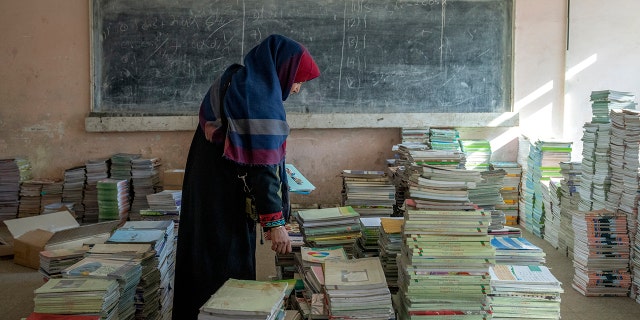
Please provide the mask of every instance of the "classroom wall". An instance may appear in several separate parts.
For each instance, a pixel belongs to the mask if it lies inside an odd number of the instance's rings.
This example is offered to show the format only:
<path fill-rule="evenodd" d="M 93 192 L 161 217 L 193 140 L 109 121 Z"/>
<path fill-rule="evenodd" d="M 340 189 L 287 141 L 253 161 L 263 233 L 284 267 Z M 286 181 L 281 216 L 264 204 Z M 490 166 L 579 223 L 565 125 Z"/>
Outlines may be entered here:
<path fill-rule="evenodd" d="M 0 158 L 24 156 L 30 160 L 35 177 L 61 178 L 65 169 L 84 164 L 85 160 L 110 156 L 117 152 L 140 153 L 145 157 L 160 157 L 164 168 L 183 168 L 193 132 L 86 132 L 84 122 L 90 111 L 89 14 L 89 0 L 24 0 L 20 1 L 0 1 L 0 135 Z M 552 0 L 518 0 L 515 5 L 514 74 L 514 110 L 519 118 L 520 127 L 459 128 L 463 138 L 491 138 L 495 160 L 516 160 L 518 156 L 520 133 L 530 136 L 561 136 L 567 125 L 563 116 L 566 27 L 567 17 L 566 1 Z M 400 142 L 400 130 L 396 128 L 372 129 L 294 129 L 288 141 L 288 162 L 295 164 L 318 188 L 311 195 L 295 196 L 292 201 L 302 203 L 335 204 L 340 202 L 341 181 L 339 174 L 342 169 L 381 170 L 385 168 L 387 158 L 393 157 L 392 146 Z M 618 1 L 631 3 L 635 0 Z"/>

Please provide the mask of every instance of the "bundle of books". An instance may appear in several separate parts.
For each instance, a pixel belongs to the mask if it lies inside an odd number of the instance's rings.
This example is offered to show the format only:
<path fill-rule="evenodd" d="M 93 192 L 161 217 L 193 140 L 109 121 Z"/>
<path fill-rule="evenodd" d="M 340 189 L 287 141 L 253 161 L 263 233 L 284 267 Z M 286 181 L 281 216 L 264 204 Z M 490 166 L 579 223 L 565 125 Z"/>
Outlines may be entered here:
<path fill-rule="evenodd" d="M 64 172 L 62 196 L 62 202 L 67 203 L 73 203 L 73 211 L 80 222 L 84 218 L 83 192 L 86 179 L 85 166 L 77 166 L 65 170 Z"/>
<path fill-rule="evenodd" d="M 506 173 L 504 170 L 499 169 L 495 170 L 486 170 L 480 172 L 481 180 L 477 182 L 475 188 L 469 188 L 469 200 L 481 209 L 490 210 L 495 210 L 498 205 L 503 203 L 502 195 L 500 191 L 503 186 Z"/>
<path fill-rule="evenodd" d="M 135 306 L 135 297 L 136 289 L 141 277 L 141 267 L 139 263 L 128 261 L 125 259 L 103 259 L 91 257 L 86 257 L 61 271 L 63 278 L 81 278 L 104 279 L 112 279 L 117 281 L 119 286 L 118 319 L 130 319 L 134 318 L 136 309 Z"/>
<path fill-rule="evenodd" d="M 495 208 L 504 212 L 506 219 L 506 225 L 511 226 L 518 226 L 518 218 L 519 214 L 518 205 L 520 194 L 520 183 L 522 172 L 522 167 L 517 162 L 495 161 L 490 162 L 490 170 L 504 170 L 505 174 L 500 192 L 503 202 L 496 204 Z"/>
<path fill-rule="evenodd" d="M 490 268 L 491 280 L 491 291 L 489 299 L 494 319 L 560 319 L 561 296 L 563 292 L 562 285 L 546 266 L 497 265 L 496 265 Z"/>
<path fill-rule="evenodd" d="M 572 224 L 573 216 L 578 215 L 578 208 L 580 201 L 580 195 L 578 190 L 581 183 L 581 162 L 560 162 L 562 178 L 564 179 L 560 180 L 560 226 L 558 244 L 559 250 L 563 252 L 571 259 L 573 258 L 573 246 L 574 236 Z"/>
<path fill-rule="evenodd" d="M 100 180 L 97 182 L 99 218 L 100 221 L 116 220 L 125 221 L 127 220 L 130 207 L 129 185 L 128 180 L 107 178 Z"/>
<path fill-rule="evenodd" d="M 157 193 L 147 194 L 146 196 L 148 208 L 139 210 L 141 220 L 173 220 L 175 224 L 179 223 L 179 217 L 181 209 L 182 190 L 163 190 Z"/>
<path fill-rule="evenodd" d="M 489 266 L 495 263 L 495 249 L 489 244 L 488 226 L 491 218 L 489 214 L 481 210 L 459 211 L 431 211 L 410 209 L 405 213 L 403 232 L 404 241 L 398 261 L 399 274 L 398 279 L 399 290 L 398 295 L 399 303 L 398 312 L 401 319 L 416 319 L 422 316 L 443 314 L 458 315 L 472 315 L 476 318 L 490 317 L 490 313 L 486 298 L 489 281 Z"/>
<path fill-rule="evenodd" d="M 490 161 L 492 152 L 490 143 L 488 140 L 476 139 L 463 139 L 459 140 L 461 148 L 465 155 L 466 160 L 465 164 L 465 168 L 469 170 L 488 171 L 490 166 Z"/>
<path fill-rule="evenodd" d="M 10 158 L 12 159 L 0 159 L 0 221 L 8 220 L 17 218 L 19 208 L 20 180 L 20 171 L 18 165 L 17 159 Z"/>
<path fill-rule="evenodd" d="M 379 247 L 378 242 L 380 234 L 381 218 L 375 217 L 360 217 L 361 236 L 356 242 L 354 248 L 354 257 L 358 258 L 371 257 L 377 257 L 379 254 Z"/>
<path fill-rule="evenodd" d="M 42 185 L 51 181 L 47 179 L 39 179 L 37 178 L 22 182 L 20 186 L 20 202 L 18 212 L 18 218 L 30 217 L 33 216 L 40 215 L 42 211 L 41 201 L 42 195 Z"/>
<path fill-rule="evenodd" d="M 342 170 L 341 176 L 343 180 L 342 199 L 342 206 L 349 206 L 354 208 L 362 216 L 370 216 L 374 217 L 391 216 L 393 212 L 393 208 L 395 204 L 395 187 L 389 179 L 385 171 L 365 170 Z"/>
<path fill-rule="evenodd" d="M 110 159 L 111 164 L 110 169 L 110 177 L 114 179 L 121 179 L 126 180 L 130 182 L 132 177 L 131 173 L 132 167 L 132 160 L 141 158 L 141 154 L 117 153 L 111 156 Z"/>
<path fill-rule="evenodd" d="M 560 210 L 560 201 L 561 195 L 560 182 L 563 178 L 553 177 L 546 183 L 542 183 L 543 190 L 543 202 L 545 210 L 544 233 L 544 240 L 548 242 L 553 248 L 558 249 L 558 243 L 559 243 L 561 219 Z"/>
<path fill-rule="evenodd" d="M 46 250 L 40 251 L 39 256 L 40 263 L 39 272 L 43 275 L 45 279 L 56 278 L 62 278 L 62 270 L 70 266 L 83 259 L 89 248 L 87 245 L 79 248 L 66 248 L 51 250 Z"/>
<path fill-rule="evenodd" d="M 429 137 L 428 144 L 431 149 L 436 150 L 445 150 L 462 151 L 459 143 L 460 137 L 459 133 L 456 129 L 450 128 L 429 128 Z"/>
<path fill-rule="evenodd" d="M 428 141 L 429 137 L 429 128 L 401 128 L 401 137 L 402 143 L 417 143 L 424 144 Z"/>
<path fill-rule="evenodd" d="M 198 319 L 206 320 L 233 319 L 259 320 L 272 319 L 283 319 L 285 314 L 284 307 L 284 300 L 288 286 L 288 282 L 270 282 L 251 280 L 240 280 L 231 278 L 226 281 L 208 300 L 200 309 Z"/>
<path fill-rule="evenodd" d="M 628 296 L 631 284 L 631 275 L 629 271 L 630 253 L 630 244 L 627 232 L 627 215 L 615 213 L 605 210 L 589 211 L 581 217 L 574 217 L 573 224 L 575 237 L 574 244 L 574 266 L 575 272 L 572 287 L 585 296 Z"/>
<path fill-rule="evenodd" d="M 162 191 L 162 183 L 161 185 L 159 170 L 161 166 L 161 162 L 159 158 L 139 158 L 131 160 L 131 191 L 132 199 L 131 203 L 130 220 L 140 220 L 140 210 L 149 208 L 147 200 L 147 195 L 156 193 Z"/>
<path fill-rule="evenodd" d="M 111 279 L 77 278 L 55 278 L 46 282 L 40 287 L 34 290 L 34 312 L 44 314 L 71 315 L 96 315 L 101 317 L 101 319 L 114 319 L 118 318 L 118 306 L 120 295 L 118 281 Z"/>
<path fill-rule="evenodd" d="M 160 314 L 170 314 L 172 309 L 172 304 L 173 290 L 171 290 L 171 285 L 175 268 L 175 238 L 173 221 L 128 221 L 120 228 L 115 230 L 106 243 L 143 244 L 150 244 L 155 252 L 157 265 L 153 266 L 158 270 L 159 279 L 156 280 L 159 284 L 157 292 L 149 292 L 150 300 L 144 300 L 144 306 L 140 306 L 140 313 L 147 317 L 154 317 Z"/>
<path fill-rule="evenodd" d="M 402 228 L 404 221 L 401 217 L 380 218 L 380 234 L 378 242 L 379 244 L 379 258 L 381 262 L 387 283 L 387 284 L 393 294 L 398 291 L 398 270 L 397 257 L 400 253 L 403 242 L 402 235 Z"/>
<path fill-rule="evenodd" d="M 409 196 L 405 203 L 410 205 L 419 209 L 432 210 L 463 210 L 474 209 L 477 207 L 469 198 L 469 189 L 475 188 L 478 182 L 482 180 L 480 172 L 471 170 L 440 168 L 435 166 L 424 165 L 413 167 L 411 175 L 409 179 Z"/>
<path fill-rule="evenodd" d="M 396 319 L 391 299 L 391 295 L 380 261 L 377 257 L 346 260 L 329 260 L 324 263 L 324 272 L 326 297 L 329 314 L 331 319 Z"/>
<path fill-rule="evenodd" d="M 590 99 L 592 103 L 592 123 L 606 123 L 610 122 L 610 111 L 616 109 L 636 109 L 636 103 L 634 102 L 635 96 L 633 93 L 613 90 L 598 90 L 596 91 L 592 91 L 590 95 Z"/>
<path fill-rule="evenodd" d="M 157 314 L 158 305 L 153 302 L 158 302 L 161 276 L 158 267 L 158 261 L 155 251 L 151 245 L 142 243 L 138 244 L 116 243 L 94 244 L 85 256 L 101 259 L 107 259 L 124 260 L 137 263 L 141 266 L 141 270 L 140 279 L 135 290 L 135 317 L 151 319 L 150 315 Z"/>
<path fill-rule="evenodd" d="M 296 220 L 300 226 L 305 244 L 309 246 L 318 247 L 335 246 L 337 245 L 344 246 L 350 256 L 352 256 L 355 243 L 361 236 L 360 214 L 349 206 L 299 210 L 295 213 Z"/>
<path fill-rule="evenodd" d="M 98 181 L 108 178 L 109 176 L 110 159 L 106 158 L 107 159 L 92 159 L 85 162 L 86 174 L 86 182 L 84 192 L 83 202 L 85 213 L 82 221 L 86 223 L 98 222 L 99 218 L 98 192 L 97 185 Z"/>
<path fill-rule="evenodd" d="M 545 264 L 545 257 L 546 255 L 540 247 L 534 245 L 524 238 L 520 237 L 516 238 L 508 237 L 496 237 L 491 239 L 491 245 L 495 248 L 496 252 L 495 258 L 496 264 L 511 265 L 537 266 Z"/>

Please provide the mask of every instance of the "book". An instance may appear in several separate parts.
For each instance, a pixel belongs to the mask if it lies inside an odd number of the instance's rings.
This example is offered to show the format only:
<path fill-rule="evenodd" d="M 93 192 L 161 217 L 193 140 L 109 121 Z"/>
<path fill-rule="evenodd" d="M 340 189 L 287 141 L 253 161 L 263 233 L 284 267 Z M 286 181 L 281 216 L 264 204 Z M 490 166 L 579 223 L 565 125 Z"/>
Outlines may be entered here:
<path fill-rule="evenodd" d="M 290 192 L 301 194 L 310 194 L 314 189 L 315 191 L 315 186 L 305 178 L 295 166 L 291 164 L 285 164 L 285 168 Z"/>
<path fill-rule="evenodd" d="M 311 209 L 301 210 L 297 212 L 297 216 L 302 224 L 305 226 L 308 226 L 314 222 L 321 222 L 347 220 L 354 220 L 359 224 L 359 220 L 360 215 L 350 206 L 344 206 L 340 207 L 336 207 L 315 209 Z"/>
<path fill-rule="evenodd" d="M 325 261 L 325 286 L 329 289 L 367 289 L 386 288 L 387 285 L 383 269 L 379 258 L 375 257 L 346 260 L 329 260 Z"/>
<path fill-rule="evenodd" d="M 230 278 L 216 291 L 200 309 L 203 312 L 219 316 L 248 316 L 241 319 L 267 319 L 278 312 L 282 307 L 284 297 L 288 286 L 288 282 L 270 282 L 251 280 L 242 280 Z"/>
<path fill-rule="evenodd" d="M 343 246 L 320 247 L 313 247 L 301 246 L 301 256 L 303 261 L 314 263 L 323 263 L 329 260 L 345 260 L 348 258 L 345 250 Z"/>

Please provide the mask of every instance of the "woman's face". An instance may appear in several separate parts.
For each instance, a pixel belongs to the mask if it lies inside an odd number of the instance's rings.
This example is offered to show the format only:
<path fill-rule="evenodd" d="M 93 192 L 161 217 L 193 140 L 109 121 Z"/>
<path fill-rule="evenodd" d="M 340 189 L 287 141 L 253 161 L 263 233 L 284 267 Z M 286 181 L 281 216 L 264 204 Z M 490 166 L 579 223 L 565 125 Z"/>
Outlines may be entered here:
<path fill-rule="evenodd" d="M 295 94 L 299 92 L 302 84 L 302 82 L 298 82 L 300 83 L 294 83 L 291 88 L 290 94 Z"/>

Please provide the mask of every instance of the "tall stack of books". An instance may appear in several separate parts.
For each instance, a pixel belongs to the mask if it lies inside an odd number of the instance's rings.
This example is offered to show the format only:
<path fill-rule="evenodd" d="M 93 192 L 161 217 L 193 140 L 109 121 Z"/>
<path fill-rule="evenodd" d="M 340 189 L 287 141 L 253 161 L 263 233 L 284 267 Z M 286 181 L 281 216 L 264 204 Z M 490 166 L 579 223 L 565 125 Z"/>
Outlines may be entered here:
<path fill-rule="evenodd" d="M 572 224 L 573 216 L 578 215 L 578 208 L 581 198 L 578 190 L 581 183 L 581 162 L 560 162 L 562 178 L 564 179 L 560 180 L 560 226 L 558 244 L 558 248 L 563 252 L 571 259 L 573 258 L 573 246 L 574 236 Z"/>
<path fill-rule="evenodd" d="M 198 319 L 206 320 L 229 319 L 244 319 L 248 320 L 271 319 L 284 319 L 284 300 L 288 285 L 288 282 L 272 282 L 249 280 L 228 279 L 209 299 L 200 309 Z"/>
<path fill-rule="evenodd" d="M 422 316 L 443 314 L 456 315 L 473 315 L 477 318 L 490 317 L 490 310 L 486 299 L 489 283 L 489 266 L 495 263 L 495 248 L 489 244 L 488 226 L 491 218 L 489 214 L 481 210 L 459 211 L 431 211 L 410 209 L 405 213 L 403 232 L 404 241 L 398 261 L 398 281 L 399 289 L 398 293 L 399 305 L 397 309 L 401 319 L 418 319 Z"/>
<path fill-rule="evenodd" d="M 546 266 L 500 265 L 490 267 L 491 281 L 491 293 L 489 297 L 493 319 L 560 319 L 561 305 L 562 284 L 550 271 Z"/>
<path fill-rule="evenodd" d="M 149 292 L 150 296 L 148 300 L 143 300 L 145 305 L 143 309 L 142 315 L 149 318 L 154 318 L 160 315 L 166 315 L 171 314 L 173 292 L 171 285 L 175 268 L 175 238 L 173 221 L 128 221 L 120 228 L 115 230 L 106 243 L 137 244 L 150 244 L 154 249 L 158 264 L 154 266 L 159 272 L 157 281 L 159 284 L 159 288 L 157 292 Z"/>
<path fill-rule="evenodd" d="M 506 221 L 505 225 L 510 226 L 517 226 L 519 213 L 518 207 L 518 203 L 520 195 L 520 188 L 522 171 L 522 167 L 516 162 L 492 161 L 490 165 L 490 170 L 504 170 L 505 174 L 502 187 L 500 191 L 503 201 L 495 206 L 496 210 L 501 210 L 505 215 Z"/>
<path fill-rule="evenodd" d="M 127 261 L 126 257 L 119 259 L 103 259 L 91 257 L 86 257 L 61 271 L 63 278 L 83 278 L 106 279 L 112 279 L 117 281 L 119 286 L 118 319 L 134 319 L 136 310 L 135 305 L 135 297 L 136 289 L 141 277 L 141 267 L 139 263 L 135 262 Z"/>
<path fill-rule="evenodd" d="M 374 217 L 391 216 L 393 213 L 393 208 L 395 204 L 395 187 L 391 182 L 385 171 L 365 170 L 342 170 L 341 176 L 343 180 L 342 199 L 342 206 L 349 206 L 355 209 L 362 216 Z"/>
<path fill-rule="evenodd" d="M 397 217 L 381 218 L 381 224 L 379 241 L 379 259 L 380 259 L 388 286 L 392 293 L 398 292 L 398 269 L 397 258 L 400 253 L 403 242 L 402 226 L 404 222 L 403 218 Z"/>
<path fill-rule="evenodd" d="M 86 182 L 84 192 L 83 202 L 85 213 L 82 221 L 86 223 L 98 222 L 99 218 L 98 191 L 97 187 L 98 181 L 109 178 L 109 174 L 110 160 L 108 159 L 93 159 L 85 162 L 86 174 Z"/>
<path fill-rule="evenodd" d="M 380 234 L 381 218 L 375 217 L 360 217 L 361 233 L 361 237 L 356 241 L 356 245 L 354 247 L 354 257 L 357 258 L 371 257 L 375 257 L 379 256 L 379 247 L 378 242 Z"/>
<path fill-rule="evenodd" d="M 159 169 L 161 166 L 161 162 L 159 158 L 137 158 L 131 160 L 131 195 L 132 199 L 131 204 L 131 209 L 129 215 L 131 220 L 140 220 L 140 210 L 149 208 L 147 200 L 147 195 L 156 193 L 162 191 L 162 185 L 160 179 Z"/>
<path fill-rule="evenodd" d="M 158 301 L 160 283 L 160 272 L 158 269 L 158 260 L 156 256 L 156 252 L 150 244 L 103 243 L 93 245 L 87 252 L 85 256 L 103 259 L 107 259 L 126 260 L 140 264 L 141 269 L 140 279 L 135 290 L 135 317 L 138 319 L 153 319 L 152 315 L 157 314 L 157 304 L 153 303 Z"/>
<path fill-rule="evenodd" d="M 469 200 L 480 208 L 486 210 L 495 210 L 498 205 L 503 203 L 503 201 L 500 190 L 502 189 L 506 172 L 501 169 L 496 170 L 485 170 L 480 172 L 481 176 L 481 181 L 477 182 L 475 188 L 469 189 Z"/>
<path fill-rule="evenodd" d="M 96 315 L 103 319 L 118 319 L 118 306 L 120 295 L 118 281 L 111 279 L 75 278 L 55 278 L 46 282 L 40 287 L 34 290 L 34 312 L 43 314 L 62 315 Z"/>
<path fill-rule="evenodd" d="M 81 222 L 84 217 L 85 211 L 83 203 L 85 183 L 86 181 L 86 171 L 85 166 L 78 166 L 64 170 L 62 197 L 62 202 L 67 203 L 73 203 L 73 209 L 77 219 Z"/>
<path fill-rule="evenodd" d="M 523 227 L 539 237 L 543 237 L 544 233 L 544 218 L 545 212 L 543 204 L 543 196 L 544 188 L 543 183 L 547 183 L 551 177 L 561 177 L 559 163 L 565 161 L 570 161 L 572 147 L 572 143 L 568 142 L 547 140 L 539 140 L 530 145 L 530 150 L 527 162 L 527 168 L 523 186 L 523 195 L 525 199 L 524 214 L 525 218 Z"/>
<path fill-rule="evenodd" d="M 610 111 L 616 109 L 636 109 L 636 103 L 634 102 L 635 96 L 633 93 L 613 90 L 600 90 L 596 91 L 592 91 L 590 95 L 590 99 L 592 103 L 592 123 L 605 123 L 609 122 Z"/>
<path fill-rule="evenodd" d="M 611 125 L 608 121 L 605 123 L 585 123 L 583 126 L 583 135 L 582 139 L 583 143 L 581 174 L 581 182 L 578 190 L 580 195 L 581 200 L 578 206 L 579 211 L 584 212 L 606 208 L 606 199 L 610 186 L 610 170 L 609 166 L 610 148 L 610 137 Z"/>
<path fill-rule="evenodd" d="M 466 169 L 471 170 L 485 171 L 489 170 L 491 157 L 492 152 L 490 143 L 488 140 L 474 139 L 460 139 L 461 151 L 463 151 L 466 159 L 465 166 Z"/>
<path fill-rule="evenodd" d="M 544 235 L 544 240 L 548 242 L 553 248 L 558 249 L 559 243 L 561 219 L 561 213 L 560 215 L 561 205 L 560 201 L 561 197 L 561 182 L 562 178 L 552 177 L 548 182 L 548 184 L 543 184 L 543 188 L 549 187 L 543 193 L 543 203 L 545 208 Z"/>
<path fill-rule="evenodd" d="M 17 161 L 18 160 L 12 158 L 10 159 L 0 159 L 0 222 L 6 220 L 14 219 L 18 217 L 20 188 L 20 172 Z"/>
<path fill-rule="evenodd" d="M 298 210 L 295 216 L 297 221 L 300 226 L 305 244 L 312 247 L 343 246 L 349 255 L 353 257 L 353 252 L 355 243 L 361 236 L 360 214 L 348 205 L 341 207 L 334 207 L 326 208 Z"/>
<path fill-rule="evenodd" d="M 329 260 L 324 263 L 325 292 L 330 319 L 395 319 L 391 296 L 380 261 L 377 257 L 345 260 Z"/>
<path fill-rule="evenodd" d="M 100 221 L 117 220 L 126 221 L 128 216 L 130 206 L 129 199 L 129 185 L 128 180 L 106 178 L 97 182 L 99 218 Z"/>
<path fill-rule="evenodd" d="M 582 217 L 575 216 L 573 222 L 575 238 L 574 245 L 574 264 L 575 272 L 572 287 L 585 296 L 628 296 L 631 284 L 631 275 L 629 271 L 630 253 L 630 244 L 627 232 L 627 220 L 626 215 L 611 212 L 604 209 L 585 213 Z"/>

